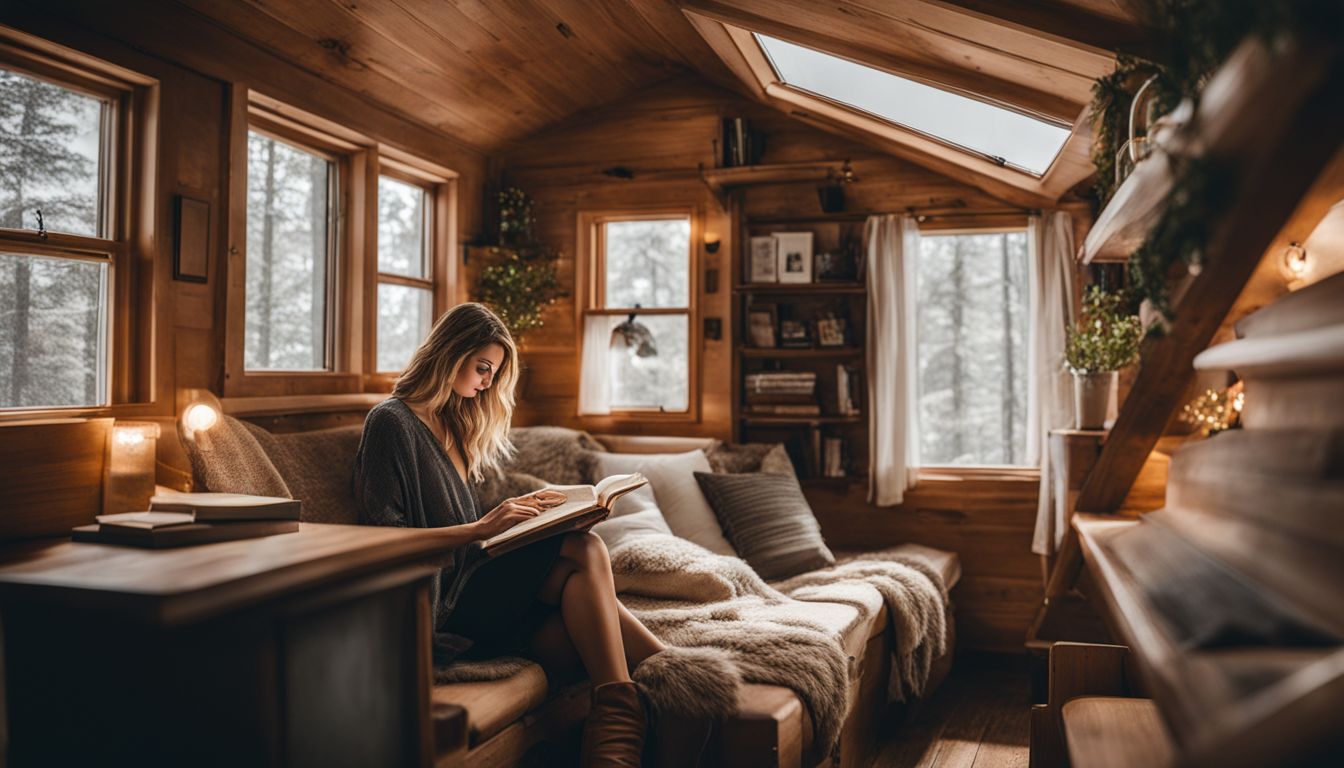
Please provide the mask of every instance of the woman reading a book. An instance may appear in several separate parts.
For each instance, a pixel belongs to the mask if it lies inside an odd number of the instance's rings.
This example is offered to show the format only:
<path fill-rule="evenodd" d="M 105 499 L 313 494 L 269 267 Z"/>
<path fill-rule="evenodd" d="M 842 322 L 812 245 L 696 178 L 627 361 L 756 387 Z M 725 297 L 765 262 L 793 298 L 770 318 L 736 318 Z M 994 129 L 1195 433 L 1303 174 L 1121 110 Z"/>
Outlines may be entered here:
<path fill-rule="evenodd" d="M 434 594 L 435 661 L 517 654 L 533 657 L 550 670 L 571 667 L 576 654 L 593 684 L 593 705 L 583 733 L 583 760 L 586 765 L 639 765 L 646 719 L 630 670 L 666 647 L 617 600 L 610 563 L 603 541 L 589 531 L 558 534 L 495 557 L 486 557 L 479 546 L 469 546 L 504 531 L 565 500 L 563 493 L 545 490 L 509 499 L 482 514 L 469 487 L 500 467 L 513 448 L 507 436 L 514 406 L 517 352 L 509 331 L 495 314 L 479 303 L 457 305 L 436 323 L 395 384 L 392 396 L 369 411 L 355 462 L 354 489 L 364 524 L 422 527 L 454 551 L 453 563 L 442 571 Z"/>

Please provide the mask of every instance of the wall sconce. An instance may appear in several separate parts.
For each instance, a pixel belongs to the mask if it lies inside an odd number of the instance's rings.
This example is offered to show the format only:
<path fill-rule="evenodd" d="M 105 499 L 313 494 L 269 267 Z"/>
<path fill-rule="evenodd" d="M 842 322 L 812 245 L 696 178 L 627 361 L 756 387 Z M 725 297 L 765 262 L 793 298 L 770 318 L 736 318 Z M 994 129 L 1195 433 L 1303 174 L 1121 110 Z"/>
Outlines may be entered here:
<path fill-rule="evenodd" d="M 210 391 L 203 389 L 189 389 L 183 391 L 180 402 L 185 403 L 180 410 L 177 422 L 178 435 L 185 445 L 193 446 L 199 450 L 208 451 L 212 449 L 209 433 L 222 419 L 222 408 L 217 398 Z"/>
<path fill-rule="evenodd" d="M 1284 252 L 1281 268 L 1285 278 L 1291 282 L 1301 279 L 1308 269 L 1308 253 L 1298 242 L 1291 242 Z"/>
<path fill-rule="evenodd" d="M 160 435 L 159 425 L 153 422 L 119 421 L 114 422 L 108 460 L 108 472 L 105 487 L 103 508 L 105 514 L 146 510 L 155 489 L 157 440 Z"/>
<path fill-rule="evenodd" d="M 706 253 L 712 254 L 717 253 L 720 247 L 720 236 L 714 232 L 707 232 L 704 236 L 704 245 Z"/>

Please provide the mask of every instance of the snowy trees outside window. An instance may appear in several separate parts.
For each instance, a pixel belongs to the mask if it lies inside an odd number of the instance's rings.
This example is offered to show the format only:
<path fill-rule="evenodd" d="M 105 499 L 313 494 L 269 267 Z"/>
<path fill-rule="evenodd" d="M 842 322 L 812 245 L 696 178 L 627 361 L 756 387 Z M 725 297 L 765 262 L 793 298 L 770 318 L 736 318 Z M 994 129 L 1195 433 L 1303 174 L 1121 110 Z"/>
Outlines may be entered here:
<path fill-rule="evenodd" d="M 249 131 L 247 184 L 246 318 L 243 363 L 248 370 L 323 370 L 329 368 L 329 301 L 334 235 L 333 190 L 336 170 L 331 160 L 255 131 Z"/>
<path fill-rule="evenodd" d="M 424 188 L 386 176 L 380 176 L 378 190 L 377 370 L 381 372 L 400 372 L 429 331 L 432 320 L 433 295 L 429 257 L 429 222 L 426 213 L 430 196 Z"/>
<path fill-rule="evenodd" d="M 112 255 L 90 253 L 88 239 L 65 257 L 63 234 L 98 240 L 108 244 L 103 156 L 115 110 L 113 101 L 0 67 L 0 408 L 68 407 L 102 405 L 109 401 L 108 320 Z M 23 252 L 28 238 L 6 242 L 5 230 L 38 231 L 40 227 L 51 234 L 41 255 Z"/>
<path fill-rule="evenodd" d="M 651 409 L 667 411 L 686 411 L 689 406 L 689 325 L 691 222 L 689 217 L 607 220 L 596 225 L 604 229 L 599 240 L 603 244 L 604 294 L 600 299 L 600 309 L 638 311 L 636 321 L 645 325 L 654 337 L 657 353 L 654 357 L 627 353 L 624 347 L 614 348 L 610 366 L 611 406 L 615 409 Z M 625 314 L 613 314 L 610 319 L 613 328 L 627 318 Z M 646 309 L 661 310 L 650 314 Z"/>
<path fill-rule="evenodd" d="M 921 234 L 918 258 L 917 303 L 919 439 L 921 465 L 1019 465 L 1025 462 L 1026 432 L 1028 315 L 1029 285 L 1026 232 Z"/>

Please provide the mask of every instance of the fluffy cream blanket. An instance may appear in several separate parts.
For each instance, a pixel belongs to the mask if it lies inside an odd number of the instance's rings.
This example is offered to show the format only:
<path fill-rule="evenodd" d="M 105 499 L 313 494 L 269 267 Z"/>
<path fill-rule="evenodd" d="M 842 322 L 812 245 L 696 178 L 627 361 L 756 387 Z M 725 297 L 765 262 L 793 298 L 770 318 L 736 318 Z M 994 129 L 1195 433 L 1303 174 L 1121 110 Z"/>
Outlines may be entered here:
<path fill-rule="evenodd" d="M 653 535 L 628 540 L 610 553 L 617 588 L 621 601 L 664 642 L 679 648 L 713 649 L 749 682 L 780 685 L 794 690 L 812 714 L 816 743 L 834 746 L 847 713 L 849 694 L 849 661 L 836 630 L 815 618 L 812 602 L 843 603 L 855 607 L 863 622 L 871 618 L 872 604 L 863 594 L 874 588 L 882 594 L 896 639 L 888 696 L 893 701 L 922 692 L 933 659 L 946 651 L 946 590 L 936 570 L 919 556 L 875 551 L 846 559 L 827 569 L 809 572 L 775 584 L 767 584 L 741 559 L 716 555 L 688 541 L 671 536 Z M 712 695 L 722 702 L 721 692 L 700 691 L 712 682 L 690 680 L 667 684 L 668 690 L 649 692 L 667 709 L 701 714 L 705 702 L 689 700 Z M 520 659 L 500 659 L 487 662 L 459 663 L 436 671 L 437 682 L 494 679 L 516 673 Z M 664 674 L 641 679 L 643 685 L 672 678 Z"/>
<path fill-rule="evenodd" d="M 881 593 L 896 631 L 895 657 L 888 689 L 892 701 L 920 693 L 928 677 L 932 660 L 946 651 L 946 590 L 936 570 L 921 557 L 890 552 L 869 552 L 773 585 L 766 583 L 741 559 L 715 555 L 687 541 L 669 536 L 648 536 L 630 540 L 610 553 L 621 601 L 667 644 L 685 647 L 712 647 L 726 650 L 746 681 L 786 686 L 796 692 L 812 713 L 817 743 L 834 745 L 847 712 L 849 695 L 848 659 L 835 630 L 812 618 L 808 602 L 838 602 L 854 606 L 863 620 L 871 619 L 872 604 L 860 594 L 874 587 Z"/>

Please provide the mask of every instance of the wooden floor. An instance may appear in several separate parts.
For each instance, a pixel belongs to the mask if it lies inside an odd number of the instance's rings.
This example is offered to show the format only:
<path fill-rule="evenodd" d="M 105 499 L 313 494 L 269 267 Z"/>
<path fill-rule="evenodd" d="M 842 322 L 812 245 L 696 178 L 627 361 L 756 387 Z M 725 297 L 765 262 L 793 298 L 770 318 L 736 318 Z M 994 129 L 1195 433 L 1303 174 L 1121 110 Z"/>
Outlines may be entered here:
<path fill-rule="evenodd" d="M 1026 768 L 1028 760 L 1029 683 L 1026 656 L 958 653 L 949 677 L 931 699 L 909 712 L 895 712 L 883 728 L 887 734 L 880 745 L 873 765 L 882 768 Z"/>

